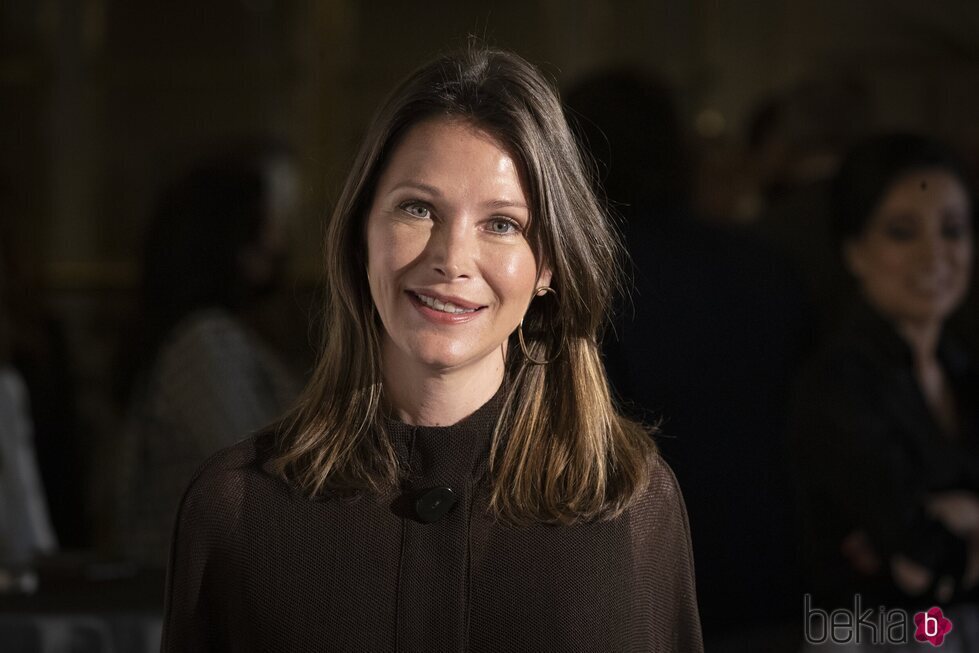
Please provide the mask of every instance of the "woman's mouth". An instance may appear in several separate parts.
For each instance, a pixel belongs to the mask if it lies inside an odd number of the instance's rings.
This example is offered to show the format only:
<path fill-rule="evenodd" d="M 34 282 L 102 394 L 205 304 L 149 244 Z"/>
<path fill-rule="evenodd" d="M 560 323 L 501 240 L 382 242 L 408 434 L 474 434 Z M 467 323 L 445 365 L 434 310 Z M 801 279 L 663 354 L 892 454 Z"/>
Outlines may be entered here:
<path fill-rule="evenodd" d="M 434 310 L 450 314 L 468 314 L 481 310 L 486 307 L 470 308 L 465 308 L 449 302 L 444 302 L 436 298 L 412 291 L 407 291 L 420 301 L 424 305 Z"/>
<path fill-rule="evenodd" d="M 948 280 L 945 276 L 931 275 L 920 275 L 909 278 L 909 285 L 911 289 L 917 293 L 931 295 L 943 293 L 948 285 Z"/>
<path fill-rule="evenodd" d="M 410 301 L 423 317 L 436 324 L 456 324 L 470 321 L 480 315 L 487 306 L 482 306 L 475 308 L 463 308 L 452 303 L 439 300 L 433 297 L 410 291 L 406 291 Z"/>

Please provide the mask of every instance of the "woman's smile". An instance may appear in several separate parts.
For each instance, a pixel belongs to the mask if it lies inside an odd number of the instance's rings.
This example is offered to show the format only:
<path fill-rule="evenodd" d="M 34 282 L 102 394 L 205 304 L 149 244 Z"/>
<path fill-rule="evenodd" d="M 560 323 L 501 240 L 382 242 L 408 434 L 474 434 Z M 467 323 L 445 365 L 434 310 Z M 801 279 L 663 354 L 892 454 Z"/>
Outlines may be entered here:
<path fill-rule="evenodd" d="M 478 306 L 474 308 L 465 308 L 452 302 L 444 302 L 432 296 L 410 291 L 406 291 L 409 300 L 425 318 L 436 324 L 442 324 L 451 325 L 464 323 L 476 318 L 479 313 L 488 307 Z"/>

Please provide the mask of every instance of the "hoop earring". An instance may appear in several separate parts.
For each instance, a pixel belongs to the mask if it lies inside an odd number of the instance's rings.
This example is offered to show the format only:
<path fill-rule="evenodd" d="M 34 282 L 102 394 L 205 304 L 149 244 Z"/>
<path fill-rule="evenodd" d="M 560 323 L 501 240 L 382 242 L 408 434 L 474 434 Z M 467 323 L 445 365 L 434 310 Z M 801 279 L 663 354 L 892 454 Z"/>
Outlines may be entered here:
<path fill-rule="evenodd" d="M 518 338 L 521 349 L 526 359 L 536 365 L 546 365 L 555 360 L 560 354 L 563 344 L 563 337 L 556 353 L 551 358 L 544 360 L 539 360 L 532 357 L 528 352 L 522 329 L 523 323 L 523 317 L 518 327 Z M 556 297 L 558 295 L 554 289 L 548 286 L 543 286 L 535 289 L 534 293 L 534 297 L 540 296 L 541 291 L 544 291 L 544 294 L 551 293 Z"/>

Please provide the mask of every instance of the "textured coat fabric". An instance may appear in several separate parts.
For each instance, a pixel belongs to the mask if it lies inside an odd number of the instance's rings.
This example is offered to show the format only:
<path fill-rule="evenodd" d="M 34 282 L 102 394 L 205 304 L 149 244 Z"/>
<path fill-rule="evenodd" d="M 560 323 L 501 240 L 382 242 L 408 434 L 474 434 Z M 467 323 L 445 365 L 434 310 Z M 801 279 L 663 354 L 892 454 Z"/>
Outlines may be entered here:
<path fill-rule="evenodd" d="M 964 354 L 942 338 L 937 355 L 954 393 L 959 414 L 959 433 L 954 436 L 941 431 L 915 378 L 912 352 L 891 323 L 864 304 L 854 310 L 843 330 L 813 360 L 799 386 L 793 429 L 806 534 L 804 554 L 808 569 L 807 590 L 822 599 L 823 604 L 851 605 L 855 593 L 891 606 L 917 603 L 897 590 L 884 563 L 877 574 L 857 573 L 841 552 L 843 539 L 855 531 L 863 531 L 877 555 L 883 562 L 899 552 L 931 570 L 936 578 L 945 574 L 961 577 L 966 545 L 926 513 L 925 504 L 929 494 L 955 489 L 979 493 L 979 428 L 975 399 L 979 394 L 979 376 Z M 935 600 L 930 591 L 918 599 L 927 604 Z"/>
<path fill-rule="evenodd" d="M 401 496 L 388 499 L 369 497 L 308 499 L 268 473 L 268 435 L 255 436 L 212 457 L 195 477 L 180 506 L 168 573 L 163 651 L 199 651 L 495 651 L 702 651 L 687 520 L 683 501 L 672 471 L 657 457 L 648 489 L 620 519 L 570 527 L 540 525 L 520 528 L 505 527 L 485 514 L 485 471 L 492 431 L 499 414 L 501 392 L 459 424 L 447 427 L 413 427 L 391 420 L 386 425 L 401 458 L 409 464 Z M 458 500 L 443 518 L 428 524 L 419 519 L 413 502 L 424 490 L 448 486 Z"/>

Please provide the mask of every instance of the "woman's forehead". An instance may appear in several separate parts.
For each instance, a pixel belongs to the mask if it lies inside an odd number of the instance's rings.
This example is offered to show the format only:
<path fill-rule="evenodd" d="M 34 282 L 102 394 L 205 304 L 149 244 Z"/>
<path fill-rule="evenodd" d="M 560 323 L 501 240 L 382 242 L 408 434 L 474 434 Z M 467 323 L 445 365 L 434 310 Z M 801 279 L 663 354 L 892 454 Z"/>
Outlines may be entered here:
<path fill-rule="evenodd" d="M 970 210 L 968 194 L 963 183 L 953 172 L 940 168 L 923 168 L 899 174 L 886 188 L 878 206 L 878 214 L 919 209 L 924 210 L 937 207 L 942 209 L 946 207 L 967 212 Z"/>
<path fill-rule="evenodd" d="M 439 117 L 422 121 L 407 129 L 384 162 L 377 191 L 386 193 L 403 186 L 411 187 L 434 195 L 455 193 L 460 194 L 479 195 L 481 200 L 513 205 L 527 205 L 527 196 L 520 161 L 504 143 L 488 131 L 466 120 Z"/>

